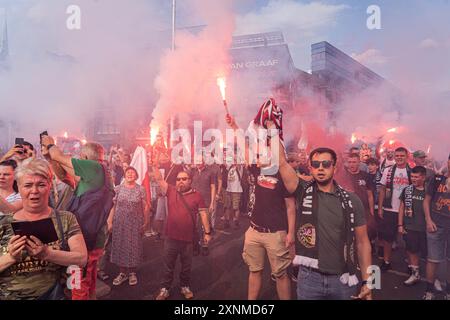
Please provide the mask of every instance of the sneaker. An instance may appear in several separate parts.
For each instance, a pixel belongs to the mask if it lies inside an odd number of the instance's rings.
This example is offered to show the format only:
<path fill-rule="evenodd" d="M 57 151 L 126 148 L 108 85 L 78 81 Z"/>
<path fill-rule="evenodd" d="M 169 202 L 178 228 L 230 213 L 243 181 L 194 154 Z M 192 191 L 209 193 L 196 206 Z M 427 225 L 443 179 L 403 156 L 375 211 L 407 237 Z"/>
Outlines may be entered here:
<path fill-rule="evenodd" d="M 156 297 L 155 300 L 165 300 L 169 297 L 169 293 L 168 289 L 164 288 L 161 288 L 159 293 Z"/>
<path fill-rule="evenodd" d="M 435 298 L 435 294 L 433 292 L 429 292 L 427 291 L 422 298 L 424 300 L 434 300 Z"/>
<path fill-rule="evenodd" d="M 118 286 L 125 282 L 128 278 L 128 276 L 124 273 L 119 273 L 119 275 L 113 280 L 113 284 L 114 286 Z"/>
<path fill-rule="evenodd" d="M 434 283 L 434 287 L 436 291 L 440 292 L 444 291 L 443 290 L 441 283 L 437 278 Z"/>
<path fill-rule="evenodd" d="M 109 279 L 109 275 L 108 274 L 107 275 L 105 271 L 101 270 L 100 269 L 97 273 L 97 276 L 100 280 L 105 281 Z"/>
<path fill-rule="evenodd" d="M 380 270 L 383 272 L 385 272 L 391 269 L 392 268 L 391 263 L 386 263 L 384 260 L 380 266 Z"/>
<path fill-rule="evenodd" d="M 202 246 L 201 249 L 201 255 L 204 256 L 208 256 L 209 254 L 209 248 L 205 246 Z"/>
<path fill-rule="evenodd" d="M 144 235 L 146 236 L 144 237 L 152 237 L 157 235 L 158 233 L 152 230 L 150 231 L 146 231 Z"/>
<path fill-rule="evenodd" d="M 192 299 L 194 297 L 193 293 L 190 289 L 189 287 L 181 287 L 181 291 L 180 291 L 182 295 L 186 298 L 184 299 Z"/>
<path fill-rule="evenodd" d="M 412 269 L 412 271 L 410 276 L 405 282 L 404 280 L 404 285 L 409 286 L 411 286 L 419 282 L 420 278 L 419 270 L 417 269 Z"/>
<path fill-rule="evenodd" d="M 130 273 L 129 276 L 129 285 L 132 286 L 137 285 L 138 281 L 137 278 L 136 273 L 132 272 L 134 273 Z"/>

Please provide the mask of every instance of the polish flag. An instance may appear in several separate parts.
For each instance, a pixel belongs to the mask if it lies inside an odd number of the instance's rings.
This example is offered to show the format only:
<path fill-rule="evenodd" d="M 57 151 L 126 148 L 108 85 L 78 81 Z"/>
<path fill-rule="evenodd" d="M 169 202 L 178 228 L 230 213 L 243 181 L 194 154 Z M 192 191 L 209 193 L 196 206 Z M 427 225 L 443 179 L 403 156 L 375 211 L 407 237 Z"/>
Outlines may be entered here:
<path fill-rule="evenodd" d="M 148 166 L 147 155 L 146 151 L 142 146 L 138 146 L 135 151 L 130 165 L 137 170 L 139 176 L 136 182 L 144 187 L 146 192 L 147 203 L 151 205 L 151 201 L 150 180 L 148 174 L 149 171 Z"/>

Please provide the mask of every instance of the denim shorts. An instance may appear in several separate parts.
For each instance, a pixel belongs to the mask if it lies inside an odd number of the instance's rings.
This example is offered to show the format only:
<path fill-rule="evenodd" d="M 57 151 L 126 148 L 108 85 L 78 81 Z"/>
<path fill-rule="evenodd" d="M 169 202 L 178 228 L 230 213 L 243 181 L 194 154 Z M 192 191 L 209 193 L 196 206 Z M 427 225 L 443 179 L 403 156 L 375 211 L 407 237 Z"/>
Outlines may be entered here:
<path fill-rule="evenodd" d="M 431 217 L 432 221 L 436 224 L 437 231 L 433 233 L 427 232 L 428 261 L 437 263 L 442 262 L 446 260 L 450 260 L 450 218 L 442 215 L 431 212 Z"/>

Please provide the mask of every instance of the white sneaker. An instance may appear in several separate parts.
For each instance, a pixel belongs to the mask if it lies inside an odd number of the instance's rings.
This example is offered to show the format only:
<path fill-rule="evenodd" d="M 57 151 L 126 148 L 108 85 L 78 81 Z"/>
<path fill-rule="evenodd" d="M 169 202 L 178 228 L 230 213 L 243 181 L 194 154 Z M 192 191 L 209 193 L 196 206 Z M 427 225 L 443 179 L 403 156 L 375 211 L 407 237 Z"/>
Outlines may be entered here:
<path fill-rule="evenodd" d="M 164 288 L 161 288 L 159 293 L 157 297 L 156 296 L 155 300 L 165 300 L 169 297 L 169 293 L 168 289 Z"/>
<path fill-rule="evenodd" d="M 435 298 L 435 297 L 434 293 L 430 292 L 425 292 L 425 293 L 422 299 L 425 300 L 434 300 Z"/>
<path fill-rule="evenodd" d="M 442 292 L 443 290 L 442 286 L 439 280 L 437 278 L 434 283 L 434 287 L 438 292 Z"/>
<path fill-rule="evenodd" d="M 192 299 L 194 297 L 193 293 L 190 289 L 189 287 L 181 287 L 181 293 L 185 298 L 186 299 Z"/>
<path fill-rule="evenodd" d="M 416 272 L 413 271 L 409 278 L 405 281 L 404 280 L 404 285 L 409 286 L 411 286 L 417 283 L 420 279 L 420 274 L 419 276 L 418 271 Z"/>

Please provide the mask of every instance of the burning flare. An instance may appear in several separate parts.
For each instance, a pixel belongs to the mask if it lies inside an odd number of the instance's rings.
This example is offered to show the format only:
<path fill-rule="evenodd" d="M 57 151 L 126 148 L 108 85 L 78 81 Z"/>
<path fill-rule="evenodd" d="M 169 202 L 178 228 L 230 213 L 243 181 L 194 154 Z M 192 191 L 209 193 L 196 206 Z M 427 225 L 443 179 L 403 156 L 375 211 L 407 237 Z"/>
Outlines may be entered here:
<path fill-rule="evenodd" d="M 356 133 L 352 133 L 351 139 L 351 143 L 354 144 L 357 139 L 356 135 L 354 134 Z"/>
<path fill-rule="evenodd" d="M 150 131 L 150 143 L 152 146 L 156 142 L 157 136 L 159 132 L 159 126 L 151 126 Z"/>
<path fill-rule="evenodd" d="M 65 134 L 63 136 L 66 140 L 68 137 L 68 132 L 67 131 L 63 133 Z"/>
<path fill-rule="evenodd" d="M 389 145 L 393 145 L 395 142 L 395 140 L 389 140 Z"/>
<path fill-rule="evenodd" d="M 224 101 L 226 101 L 226 96 L 225 92 L 226 86 L 226 78 L 224 77 L 218 77 L 217 80 L 217 84 L 219 87 L 221 94 L 223 102 Z"/>
<path fill-rule="evenodd" d="M 393 133 L 397 132 L 398 129 L 395 127 L 393 128 L 391 128 L 387 130 L 387 133 Z"/>

